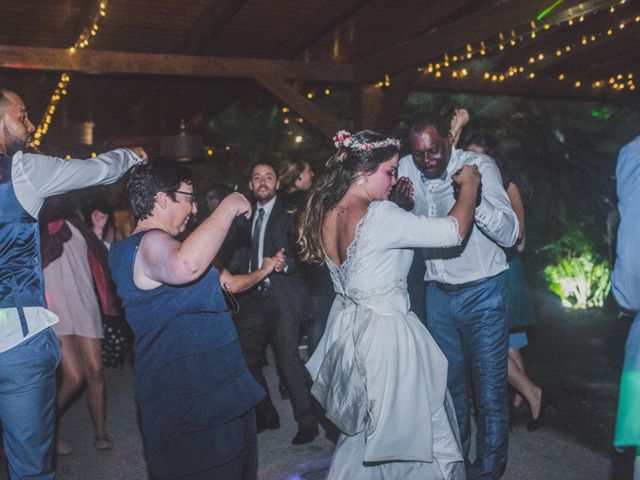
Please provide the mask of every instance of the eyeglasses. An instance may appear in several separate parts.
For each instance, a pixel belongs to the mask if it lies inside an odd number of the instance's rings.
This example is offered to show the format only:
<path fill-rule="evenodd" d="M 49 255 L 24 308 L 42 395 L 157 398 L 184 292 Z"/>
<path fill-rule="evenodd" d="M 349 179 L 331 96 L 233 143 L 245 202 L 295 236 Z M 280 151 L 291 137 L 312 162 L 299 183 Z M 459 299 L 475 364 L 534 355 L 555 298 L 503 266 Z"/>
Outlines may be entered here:
<path fill-rule="evenodd" d="M 194 204 L 196 200 L 196 196 L 194 192 L 188 192 L 176 190 L 174 193 L 177 193 L 181 194 L 190 196 L 189 201 L 190 204 Z"/>

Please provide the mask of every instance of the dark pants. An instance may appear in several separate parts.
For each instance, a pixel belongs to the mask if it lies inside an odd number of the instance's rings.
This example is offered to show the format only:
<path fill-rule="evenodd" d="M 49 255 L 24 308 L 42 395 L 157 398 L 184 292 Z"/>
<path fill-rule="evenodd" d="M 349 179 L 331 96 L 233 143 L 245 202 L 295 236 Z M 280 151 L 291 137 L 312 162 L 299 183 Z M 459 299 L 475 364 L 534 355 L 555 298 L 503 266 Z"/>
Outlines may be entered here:
<path fill-rule="evenodd" d="M 54 479 L 53 458 L 56 384 L 55 371 L 60 359 L 60 344 L 52 329 L 48 328 L 20 344 L 0 354 L 0 421 L 3 427 L 3 443 L 9 466 L 9 475 L 11 479 Z"/>
<path fill-rule="evenodd" d="M 457 291 L 445 291 L 432 282 L 427 285 L 427 321 L 429 330 L 449 361 L 448 385 L 453 401 L 460 430 L 464 455 L 468 456 L 470 441 L 470 423 L 467 384 L 469 368 L 473 382 L 478 416 L 477 461 L 467 469 L 469 479 L 499 479 L 506 466 L 508 443 L 507 366 L 508 338 L 508 323 L 506 313 L 506 290 L 505 273 L 495 276 Z"/>
<path fill-rule="evenodd" d="M 426 327 L 426 307 L 425 284 L 424 280 L 426 268 L 421 249 L 414 249 L 414 257 L 407 277 L 408 291 L 410 302 L 411 310 L 419 319 Z"/>
<path fill-rule="evenodd" d="M 317 420 L 313 410 L 307 373 L 298 352 L 298 342 L 300 331 L 301 318 L 297 317 L 292 310 L 284 306 L 280 306 L 272 290 L 259 292 L 257 288 L 243 297 L 239 312 L 235 319 L 240 341 L 248 368 L 259 383 L 268 391 L 266 380 L 262 371 L 263 352 L 269 340 L 271 340 L 278 368 L 286 383 L 293 409 L 294 417 L 300 428 L 310 428 L 316 425 Z M 256 416 L 271 417 L 274 408 L 268 393 L 266 398 L 256 406 Z"/>

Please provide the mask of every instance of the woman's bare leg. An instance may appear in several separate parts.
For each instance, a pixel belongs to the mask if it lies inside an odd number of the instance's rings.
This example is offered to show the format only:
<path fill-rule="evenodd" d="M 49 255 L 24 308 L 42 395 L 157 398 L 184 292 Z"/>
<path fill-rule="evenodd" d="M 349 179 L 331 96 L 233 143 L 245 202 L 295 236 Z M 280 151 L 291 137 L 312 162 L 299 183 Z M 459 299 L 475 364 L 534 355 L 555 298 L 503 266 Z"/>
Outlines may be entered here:
<path fill-rule="evenodd" d="M 110 441 L 106 429 L 106 396 L 101 351 L 101 339 L 76 336 L 83 361 L 82 367 L 83 371 L 83 375 L 87 385 L 87 397 L 89 408 L 95 431 L 95 441 Z"/>
<path fill-rule="evenodd" d="M 81 363 L 81 358 L 78 352 L 78 347 L 76 343 L 76 336 L 72 335 L 61 335 L 59 338 L 61 345 L 61 360 L 60 364 L 62 371 L 62 380 L 58 391 L 56 404 L 59 412 L 65 408 L 69 401 L 82 385 L 83 381 L 83 373 Z"/>
<path fill-rule="evenodd" d="M 519 349 L 509 348 L 508 353 L 509 357 L 515 362 L 522 371 L 525 371 L 523 359 Z M 517 391 L 516 391 L 512 402 L 513 406 L 517 409 L 523 404 L 525 400 L 523 396 Z"/>
<path fill-rule="evenodd" d="M 61 335 L 59 338 L 61 345 L 61 360 L 60 364 L 62 375 L 61 382 L 57 394 L 56 405 L 59 419 L 70 400 L 77 392 L 83 384 L 83 376 L 80 357 L 78 355 L 75 335 Z M 56 453 L 59 455 L 67 455 L 72 453 L 72 449 L 67 443 L 60 439 L 56 439 Z"/>
<path fill-rule="evenodd" d="M 531 410 L 531 414 L 533 419 L 537 418 L 540 412 L 542 390 L 531 381 L 524 370 L 512 356 L 510 351 L 508 358 L 508 383 L 514 387 L 518 393 L 522 395 L 528 403 Z"/>

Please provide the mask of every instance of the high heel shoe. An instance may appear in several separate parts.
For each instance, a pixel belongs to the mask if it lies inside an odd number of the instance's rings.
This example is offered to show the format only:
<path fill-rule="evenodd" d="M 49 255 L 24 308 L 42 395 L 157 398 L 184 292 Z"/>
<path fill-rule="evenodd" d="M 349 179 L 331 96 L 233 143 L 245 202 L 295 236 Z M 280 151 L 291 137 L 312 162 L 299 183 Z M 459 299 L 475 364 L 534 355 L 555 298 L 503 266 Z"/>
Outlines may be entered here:
<path fill-rule="evenodd" d="M 540 410 L 538 417 L 534 419 L 534 418 L 531 419 L 526 428 L 528 432 L 533 432 L 537 430 L 543 426 L 545 422 L 545 414 L 548 407 L 556 408 L 553 398 L 543 390 L 541 395 Z"/>

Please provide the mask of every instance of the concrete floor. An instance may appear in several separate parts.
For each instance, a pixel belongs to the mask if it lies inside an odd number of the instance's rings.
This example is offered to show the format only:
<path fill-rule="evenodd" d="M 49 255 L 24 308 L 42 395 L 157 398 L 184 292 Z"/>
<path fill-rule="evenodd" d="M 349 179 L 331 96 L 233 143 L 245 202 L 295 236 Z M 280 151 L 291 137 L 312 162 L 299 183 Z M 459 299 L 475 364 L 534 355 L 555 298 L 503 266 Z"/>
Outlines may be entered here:
<path fill-rule="evenodd" d="M 617 318 L 612 310 L 593 312 L 573 312 L 562 309 L 554 297 L 542 292 L 536 295 L 539 322 L 534 340 L 526 353 L 533 377 L 544 379 L 543 386 L 553 392 L 560 409 L 549 416 L 545 427 L 533 434 L 526 431 L 527 413 L 523 412 L 517 416 L 510 438 L 508 467 L 503 479 L 588 480 L 621 480 L 625 477 L 613 470 L 615 457 L 611 446 L 619 370 L 627 323 Z M 85 399 L 81 397 L 60 421 L 60 436 L 75 450 L 71 455 L 57 458 L 57 476 L 59 480 L 147 480 L 147 474 L 133 396 L 133 372 L 127 365 L 121 370 L 106 369 L 106 380 L 108 391 L 108 426 L 115 448 L 110 451 L 97 451 L 92 445 L 92 430 Z M 314 480 L 323 478 L 331 458 L 333 443 L 322 436 L 309 445 L 291 446 L 290 441 L 296 431 L 289 403 L 281 400 L 277 392 L 271 394 L 281 415 L 282 429 L 266 432 L 259 435 L 259 480 Z M 277 385 L 273 367 L 267 367 L 266 374 L 271 385 Z"/>

